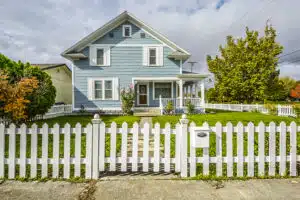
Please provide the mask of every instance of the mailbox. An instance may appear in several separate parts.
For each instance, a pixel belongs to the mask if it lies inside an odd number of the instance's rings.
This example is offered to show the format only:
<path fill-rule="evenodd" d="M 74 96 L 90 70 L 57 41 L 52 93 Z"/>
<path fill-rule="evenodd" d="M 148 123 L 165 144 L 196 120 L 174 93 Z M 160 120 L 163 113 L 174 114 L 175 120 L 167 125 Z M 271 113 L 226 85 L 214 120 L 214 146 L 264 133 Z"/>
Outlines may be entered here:
<path fill-rule="evenodd" d="M 209 134 L 211 130 L 209 128 L 197 127 L 192 127 L 191 132 L 191 139 L 190 137 L 192 147 L 197 148 L 208 148 L 209 146 Z"/>

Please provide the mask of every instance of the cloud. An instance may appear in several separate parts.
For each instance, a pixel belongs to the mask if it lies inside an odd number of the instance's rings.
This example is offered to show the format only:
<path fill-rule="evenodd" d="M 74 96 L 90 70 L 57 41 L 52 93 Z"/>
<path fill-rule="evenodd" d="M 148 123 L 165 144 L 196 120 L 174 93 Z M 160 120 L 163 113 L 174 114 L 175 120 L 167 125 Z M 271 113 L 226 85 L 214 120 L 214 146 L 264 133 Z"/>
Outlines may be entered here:
<path fill-rule="evenodd" d="M 50 0 L 46 1 L 32 0 L 22 3 L 18 0 L 0 2 L 0 52 L 13 59 L 34 62 L 67 62 L 59 54 L 82 38 L 125 10 L 127 10 L 160 32 L 167 36 L 176 43 L 192 53 L 191 60 L 199 62 L 193 67 L 199 72 L 208 72 L 205 59 L 207 54 L 218 55 L 218 46 L 224 43 L 227 35 L 238 37 L 244 36 L 245 26 L 262 31 L 268 18 L 279 34 L 277 39 L 284 47 L 284 54 L 299 49 L 300 20 L 298 16 L 300 1 L 296 0 L 284 1 L 272 0 L 191 0 L 187 1 L 175 0 L 95 0 L 88 1 L 80 0 Z M 298 63 L 286 64 L 282 63 L 280 67 L 282 75 L 290 75 L 300 80 L 300 74 L 296 72 L 300 67 Z M 284 57 L 287 62 L 300 56 L 300 52 Z M 187 63 L 185 68 L 189 68 Z"/>

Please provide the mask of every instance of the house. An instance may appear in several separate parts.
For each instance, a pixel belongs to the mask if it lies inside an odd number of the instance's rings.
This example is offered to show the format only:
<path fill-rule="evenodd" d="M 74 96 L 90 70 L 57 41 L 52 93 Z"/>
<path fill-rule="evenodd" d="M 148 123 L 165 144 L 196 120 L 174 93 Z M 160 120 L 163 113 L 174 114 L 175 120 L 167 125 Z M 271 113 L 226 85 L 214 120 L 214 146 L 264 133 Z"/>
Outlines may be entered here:
<path fill-rule="evenodd" d="M 178 111 L 183 110 L 188 99 L 183 97 L 188 95 L 197 107 L 201 107 L 204 103 L 204 79 L 208 76 L 200 74 L 185 72 L 182 68 L 183 64 L 191 55 L 191 54 L 134 16 L 130 12 L 125 11 L 63 52 L 61 55 L 72 62 L 73 98 L 73 110 L 77 111 L 84 107 L 86 110 L 95 111 L 100 109 L 103 111 L 121 110 L 120 90 L 134 84 L 136 94 L 135 109 L 142 108 L 160 108 L 164 106 L 167 101 L 171 101 Z M 198 97 L 198 90 L 201 90 L 202 98 Z"/>
<path fill-rule="evenodd" d="M 293 88 L 290 92 L 290 97 L 295 100 L 298 101 L 300 100 L 300 83 L 298 83 L 295 88 Z"/>
<path fill-rule="evenodd" d="M 55 102 L 58 104 L 64 103 L 65 104 L 72 104 L 72 73 L 70 69 L 66 64 L 62 63 L 58 63 L 56 64 L 32 64 L 33 66 L 37 66 L 41 68 L 42 70 L 46 72 L 51 76 L 52 82 L 54 86 L 56 89 L 56 97 Z"/>

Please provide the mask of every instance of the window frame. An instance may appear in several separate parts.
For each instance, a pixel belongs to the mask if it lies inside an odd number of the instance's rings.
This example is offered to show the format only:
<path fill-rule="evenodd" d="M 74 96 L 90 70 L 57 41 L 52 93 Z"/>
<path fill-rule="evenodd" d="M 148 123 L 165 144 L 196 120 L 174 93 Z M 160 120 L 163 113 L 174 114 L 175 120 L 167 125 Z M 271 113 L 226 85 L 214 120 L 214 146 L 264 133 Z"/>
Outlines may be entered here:
<path fill-rule="evenodd" d="M 114 83 L 114 78 L 95 78 L 97 79 L 93 79 L 93 83 L 92 94 L 93 100 L 100 100 L 107 101 L 114 100 L 114 94 L 115 90 Z M 105 81 L 111 81 L 111 85 L 112 97 L 110 98 L 105 98 L 105 90 L 109 90 L 107 89 L 105 89 Z M 95 85 L 96 81 L 101 81 L 102 87 L 101 89 L 102 93 L 102 98 L 96 98 L 96 90 Z M 100 90 L 99 88 L 98 90 Z"/>
<path fill-rule="evenodd" d="M 128 38 L 132 37 L 132 29 L 131 25 L 123 25 L 122 30 L 123 37 Z M 126 36 L 125 33 L 126 28 L 129 28 L 129 36 Z"/>
<path fill-rule="evenodd" d="M 157 50 L 157 48 L 155 47 L 149 47 L 148 50 L 148 57 L 149 63 L 148 61 L 149 65 L 150 66 L 158 66 L 157 53 L 158 55 Z M 152 64 L 150 63 L 151 59 L 150 60 L 151 56 L 151 53 L 150 55 L 151 50 L 155 50 L 155 64 Z"/>
<path fill-rule="evenodd" d="M 155 95 L 155 84 L 158 83 L 171 83 L 171 97 L 169 97 L 173 99 L 174 98 L 173 95 L 174 91 L 173 90 L 173 81 L 153 81 L 153 100 L 159 100 L 159 98 L 156 98 Z"/>

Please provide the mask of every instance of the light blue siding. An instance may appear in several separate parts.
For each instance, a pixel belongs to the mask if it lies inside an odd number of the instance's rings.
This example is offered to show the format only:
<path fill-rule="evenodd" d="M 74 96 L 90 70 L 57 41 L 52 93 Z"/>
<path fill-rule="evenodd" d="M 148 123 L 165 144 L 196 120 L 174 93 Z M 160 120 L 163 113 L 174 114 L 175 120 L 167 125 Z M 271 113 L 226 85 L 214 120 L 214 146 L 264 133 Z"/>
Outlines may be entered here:
<path fill-rule="evenodd" d="M 173 51 L 168 47 L 164 46 L 164 65 L 160 67 L 151 67 L 142 65 L 143 57 L 143 46 L 112 46 L 110 51 L 111 55 L 111 65 L 107 67 L 91 66 L 89 64 L 89 59 L 84 60 L 74 61 L 74 88 L 75 108 L 80 108 L 81 104 L 89 108 L 120 107 L 122 102 L 114 100 L 109 101 L 97 100 L 92 101 L 88 100 L 88 78 L 115 77 L 119 77 L 119 82 L 120 88 L 127 88 L 132 82 L 132 77 L 175 77 L 180 71 L 180 65 L 179 61 L 175 61 L 166 57 Z M 117 44 L 121 43 L 126 44 L 160 44 L 160 43 L 146 34 L 146 38 L 140 38 L 139 32 L 141 31 L 137 26 L 133 26 L 133 38 L 122 38 L 121 26 L 114 30 L 114 38 L 109 38 L 109 36 L 105 36 L 94 43 L 100 44 Z M 158 106 L 158 101 L 153 99 L 153 93 L 152 83 L 151 81 L 149 90 L 150 94 L 149 98 L 150 106 Z M 81 52 L 89 57 L 89 47 L 87 47 Z M 175 98 L 175 88 L 176 84 L 174 81 L 173 95 Z"/>
<path fill-rule="evenodd" d="M 95 41 L 94 44 L 160 44 L 162 43 L 158 41 L 148 34 L 136 26 L 128 22 L 119 26 L 110 32 L 114 34 L 114 36 L 112 39 L 109 35 L 109 33 L 108 33 L 101 38 Z M 122 32 L 122 26 L 124 25 L 131 25 L 132 29 L 132 36 L 128 38 L 124 38 Z M 141 38 L 140 33 L 143 33 L 141 32 L 145 33 L 145 38 Z"/>

